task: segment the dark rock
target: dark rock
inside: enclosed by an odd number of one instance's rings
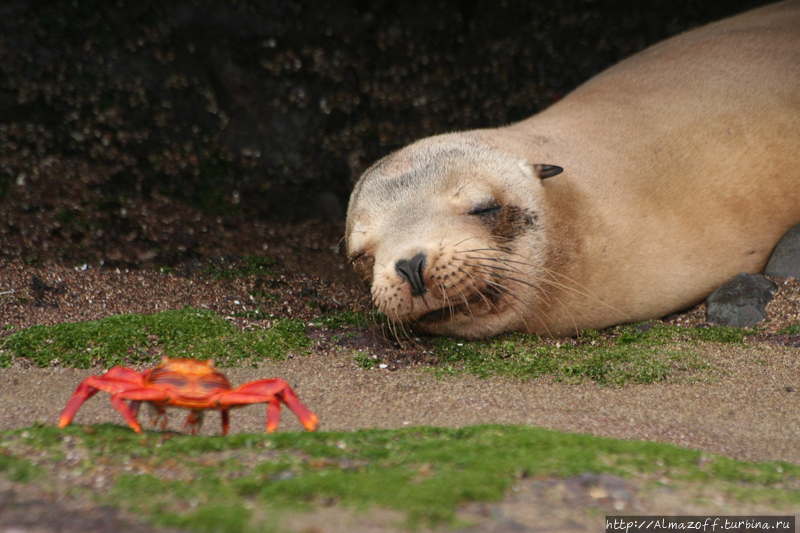
[[[776,284],[764,276],[745,273],[740,273],[713,292],[707,300],[707,321],[714,325],[736,327],[753,327],[766,317],[766,306],[772,299],[775,292],[778,288]]]
[[[767,276],[800,278],[800,223],[788,231],[778,244],[772,254],[764,272]]]
[[[53,290],[53,287],[49,286],[37,276],[33,275],[30,284],[30,289],[37,299],[44,298],[45,292]]]

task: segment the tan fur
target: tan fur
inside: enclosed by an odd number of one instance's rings
[[[800,220],[800,1],[787,1],[750,12],[671,38],[605,71],[538,115],[507,127],[436,136],[415,143],[381,160],[364,174],[351,195],[346,232],[348,253],[371,286],[374,303],[399,327],[472,339],[517,330],[557,336],[572,335],[584,329],[655,318],[694,305],[738,272],[761,273],[777,241]],[[394,266],[420,252],[427,255],[423,276],[427,292],[416,297]],[[565,172],[543,180],[535,176],[535,164],[559,165]],[[495,214],[469,214],[493,201],[503,207]]]

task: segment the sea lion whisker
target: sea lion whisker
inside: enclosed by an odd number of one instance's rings
[[[385,330],[388,329],[391,331],[389,324],[379,326],[378,320],[376,314],[374,306],[372,312],[370,313],[371,319],[372,325],[371,323],[370,331],[375,335],[387,342],[391,342],[387,335],[385,335]],[[376,331],[380,331],[380,334],[376,333]]]
[[[499,309],[485,296],[476,283],[475,287],[475,291],[483,300],[488,306],[494,309],[499,313]],[[484,281],[485,284],[486,281],[476,277],[470,272],[462,268],[457,269],[464,273],[475,281]],[[501,288],[501,291],[505,288]]]
[[[512,278],[503,274],[497,275],[490,270],[483,269],[479,266],[473,266],[472,268],[478,272],[494,275],[501,279],[508,279],[508,280],[524,284],[539,289],[536,285],[531,284],[523,280]],[[545,291],[540,291],[542,295],[546,298],[548,302],[551,302],[551,296]],[[576,332],[579,332],[577,325],[571,312],[570,313],[570,319],[574,324],[576,328]],[[553,296],[558,303],[568,309],[560,298]],[[509,294],[513,294],[509,288],[502,286],[503,289]],[[534,296],[538,297],[540,301],[544,302],[539,294],[534,293]],[[482,280],[487,283],[494,283],[492,280]],[[531,308],[527,303],[526,307]],[[497,287],[501,287],[499,283]]]
[[[474,320],[474,316],[472,308],[469,302],[469,300],[461,289],[461,287],[457,284],[452,285],[456,290],[463,301],[465,307],[469,313]],[[452,317],[452,312],[451,315]]]
[[[493,279],[487,279],[483,277],[474,275],[473,273],[465,269],[458,268],[459,270],[470,276],[473,280],[482,282],[484,284],[492,287],[497,290],[499,294],[508,294],[514,296],[509,287],[498,282]],[[474,265],[464,264],[477,272],[486,274],[490,276],[495,277],[494,273],[490,271],[482,270]],[[476,290],[485,300],[485,297],[476,284]],[[527,307],[530,307],[527,303],[521,300],[519,301]]]
[[[464,262],[465,264],[478,271],[483,273],[512,281],[526,285],[536,289],[540,291],[547,300],[540,299],[541,302],[550,302],[550,298],[546,291],[541,291],[541,288],[531,283],[524,280],[512,277],[506,274],[499,273],[495,271],[495,267],[484,266],[479,264],[473,264]],[[538,294],[534,295],[538,297]]]
[[[410,333],[406,329],[405,322],[399,318],[399,314],[395,307],[395,314],[397,315],[395,319],[390,319],[390,330],[398,343],[402,346],[403,342],[410,339]],[[400,328],[400,332],[402,332],[402,337],[398,332],[398,327]]]
[[[447,287],[442,283],[442,290],[448,304],[449,308],[450,318],[454,317],[456,312],[456,305],[447,292]],[[453,286],[461,298],[464,299],[463,293],[457,283],[453,285]],[[468,303],[466,300],[465,303],[468,307]]]
[[[484,278],[477,278],[483,281],[487,284],[490,284],[496,288],[501,289],[506,293],[513,295],[513,292],[506,286],[496,282],[497,281],[482,279]],[[534,293],[533,296],[536,297],[541,303],[547,302],[551,302],[550,297],[546,292],[542,291],[543,295],[544,296]],[[490,271],[481,270],[475,267],[475,270],[479,272],[485,274],[492,275],[494,274]],[[523,283],[522,281],[507,277],[508,276],[502,276],[502,279],[508,279],[512,281],[517,281]],[[533,309],[530,305],[526,303],[526,307]]]
[[[593,293],[587,288],[572,278],[563,274],[554,271],[549,269],[543,269],[545,273],[551,276],[552,280],[550,283],[556,286],[573,292],[593,300],[601,304],[610,310],[623,316],[627,315],[606,302],[601,298]],[[556,276],[559,276],[563,278],[568,282],[577,286],[583,290],[579,290],[574,287],[565,284],[557,279]],[[548,281],[544,279],[539,279],[544,283],[548,283]]]
[[[452,286],[462,299],[464,303],[464,307],[470,314],[474,320],[474,315],[472,315],[472,310],[468,300],[463,293],[462,289],[457,285]],[[455,312],[456,308],[452,304],[448,297],[447,301],[451,303],[449,303],[445,306],[425,314],[428,315],[433,313],[442,312],[447,309],[451,318],[455,316]],[[421,317],[417,317],[411,321],[415,324],[421,324]]]
[[[488,257],[486,258],[477,258],[480,260],[485,260],[499,262],[504,264],[511,263],[534,267],[541,270],[553,279],[549,279],[537,276],[534,277],[535,281],[548,284],[555,287],[570,291],[594,300],[601,304],[618,313],[624,314],[591,292],[569,276],[548,269],[542,265],[538,265],[531,262],[516,261],[511,259],[505,259]],[[557,279],[556,275],[560,276],[568,282],[573,284],[586,291],[586,293]],[[519,254],[513,254],[519,256],[525,258]],[[533,287],[533,284],[527,283]]]
[[[491,268],[495,269],[500,270],[518,273],[518,274],[525,275],[525,274],[522,270],[505,265],[502,260],[498,260],[493,262],[499,263],[504,265],[502,266],[497,266],[493,264]],[[487,258],[468,256],[465,261],[468,260],[476,260],[482,262],[487,259],[491,260],[491,258]]]
[[[495,282],[478,277],[478,279],[487,284],[497,286],[499,295],[504,300],[509,307],[513,309],[514,307],[508,299],[508,297],[513,298],[523,305],[523,307],[533,310],[529,303],[521,299],[506,287]],[[547,335],[553,337],[545,322],[538,315],[538,313],[534,313],[533,317],[539,321],[547,333]],[[523,314],[520,318],[525,326],[527,332],[531,331]]]
[[[446,287],[442,284],[440,284],[440,290],[443,296],[443,299],[448,309],[451,319],[455,314],[455,307],[453,302],[449,295],[446,291]]]
[[[474,253],[482,253],[491,252],[494,254],[500,254],[505,255],[509,253],[498,248],[485,247],[483,248],[476,248],[461,250],[456,250],[453,254]],[[489,255],[488,255],[485,257],[494,257]]]
[[[456,247],[470,240],[474,239],[478,239],[481,237],[476,236],[472,236],[461,240],[451,245],[454,247]],[[458,253],[458,251],[455,252]]]
[[[604,305],[613,311],[620,312],[595,295],[590,293],[581,291],[573,287],[558,280],[552,271],[540,265],[535,265],[527,257],[515,253],[515,255],[530,261],[528,262],[517,261],[509,258],[487,257],[468,257],[471,259],[482,261],[486,260],[502,264],[506,267],[511,263],[534,267],[542,270],[546,274],[552,278],[550,279],[538,276],[533,276],[534,280],[539,283],[543,283],[554,287],[573,292],[594,300]],[[535,284],[522,279],[507,276],[507,279],[529,286],[535,289],[539,289],[548,301],[550,301],[550,294],[546,291],[541,291],[541,287]],[[570,308],[567,306],[563,307],[569,312],[570,320],[574,323],[574,317]],[[576,283],[569,277],[563,274],[559,274],[569,282]],[[504,268],[495,266],[489,267],[485,268],[500,269]],[[558,302],[563,304],[562,299],[557,299]]]
[[[586,287],[575,280],[565,276],[561,275],[561,276],[566,278],[570,283],[573,283],[585,291],[586,292],[578,292],[573,289],[567,288],[580,294],[588,297],[601,304],[610,310],[623,316],[623,317],[627,317],[627,314],[608,303],[598,296],[593,293]],[[549,274],[554,277],[561,274],[556,272],[548,271]]]
[[[482,261],[490,261],[490,262],[503,264],[506,268],[513,268],[520,273],[524,273],[525,272],[512,266],[516,264],[531,267],[538,269],[543,269],[543,266],[533,263],[529,263],[513,260],[506,257],[501,257],[491,256],[480,257],[468,256],[467,259],[477,260]],[[503,253],[504,252],[496,251],[499,253]]]

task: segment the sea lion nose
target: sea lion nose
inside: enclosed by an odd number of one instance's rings
[[[403,259],[396,262],[395,269],[398,274],[411,285],[413,296],[420,296],[426,293],[427,289],[423,281],[423,273],[426,262],[426,255],[421,252],[409,259]]]

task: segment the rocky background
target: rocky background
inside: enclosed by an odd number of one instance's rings
[[[679,32],[765,2],[754,0],[685,0],[435,1],[289,1],[7,0],[0,4],[0,258],[132,268],[175,265],[192,259],[232,253],[270,255],[269,248],[294,239],[311,240],[311,249],[339,239],[349,190],[359,174],[379,157],[416,139],[441,132],[500,125],[526,117],[552,103],[593,74],[648,45]]]

